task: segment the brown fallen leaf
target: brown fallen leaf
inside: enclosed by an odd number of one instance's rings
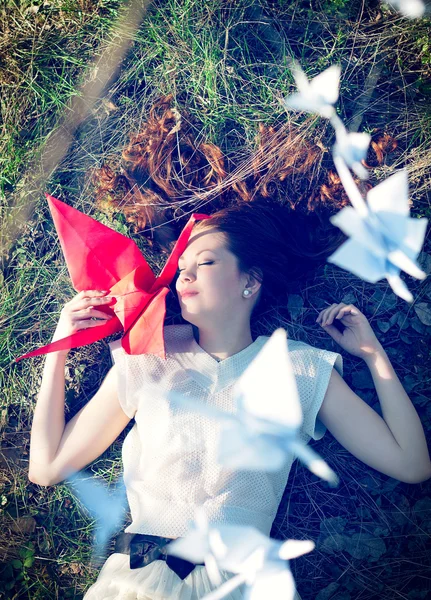
[[[81,565],[78,563],[70,563],[70,571],[74,574],[80,574],[81,572]]]
[[[10,469],[12,464],[17,464],[17,465],[21,464],[22,456],[19,448],[13,447],[2,447],[0,450],[0,467]]]
[[[59,569],[62,574],[67,575],[71,574],[78,575],[82,573],[81,566],[80,564],[75,562],[70,562],[72,563],[65,563],[61,565],[60,565]]]
[[[424,302],[422,302],[415,304],[414,307],[416,313],[419,319],[424,325],[431,326],[431,309],[429,304]]]
[[[23,516],[25,517],[20,517],[15,520],[12,524],[11,528],[13,532],[26,534],[33,533],[36,527],[36,522],[34,518],[30,516]]]

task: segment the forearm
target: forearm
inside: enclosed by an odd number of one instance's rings
[[[431,462],[424,431],[420,420],[415,408],[397,376],[385,351],[382,347],[376,354],[365,360],[373,379],[380,403],[383,417],[398,444],[404,451],[407,457],[407,462],[414,469],[424,474],[424,479],[431,476]]]
[[[49,467],[55,456],[65,428],[65,416],[64,412],[65,400],[65,371],[66,353],[54,352],[46,356],[41,386],[38,396],[33,418],[30,441],[29,474],[30,480],[36,480],[41,483],[47,477]]]

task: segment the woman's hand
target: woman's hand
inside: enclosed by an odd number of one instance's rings
[[[96,310],[96,306],[101,307],[113,305],[116,301],[115,297],[106,295],[107,291],[90,290],[80,292],[67,303],[66,303],[61,312],[57,327],[53,337],[52,342],[62,339],[80,330],[92,327],[96,327],[105,323],[114,316],[106,313],[101,310]],[[67,354],[68,351],[61,351],[62,354]]]
[[[347,305],[343,303],[333,304],[320,312],[316,322],[320,324],[339,345],[346,351],[355,356],[366,359],[383,349],[364,314],[352,304]],[[333,324],[335,320],[339,321],[345,328],[342,332]]]

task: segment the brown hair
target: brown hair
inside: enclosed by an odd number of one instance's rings
[[[106,164],[92,173],[96,189],[96,200],[99,208],[108,212],[120,210],[134,226],[134,232],[150,236],[150,245],[156,243],[158,249],[168,253],[191,212],[204,212],[212,215],[212,220],[196,223],[194,230],[216,228],[227,235],[229,249],[237,257],[240,271],[253,273],[262,284],[261,304],[263,299],[276,300],[283,296],[295,282],[309,275],[311,270],[325,262],[327,257],[346,239],[340,230],[330,224],[329,217],[348,204],[349,200],[331,161],[330,153],[320,142],[307,141],[310,120],[299,126],[270,127],[260,124],[257,139],[257,151],[247,160],[238,165],[226,157],[217,145],[197,141],[192,132],[193,122],[189,116],[185,118],[172,106],[172,95],[162,98],[154,104],[140,132],[133,134],[119,161],[113,166]],[[387,134],[379,132],[377,138],[372,140],[367,164],[381,164],[386,154],[396,147],[396,140]],[[372,186],[368,183],[360,183],[366,190]]]

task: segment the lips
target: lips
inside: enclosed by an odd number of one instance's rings
[[[181,294],[181,298],[184,298],[189,296],[193,296],[198,294],[198,292],[194,292],[190,291],[189,292],[185,292]]]

